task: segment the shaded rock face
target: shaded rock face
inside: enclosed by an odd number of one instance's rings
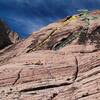
[[[100,11],[98,10],[99,11],[95,11],[88,13],[85,12],[77,15],[68,17],[64,19],[51,24],[43,28],[36,32],[31,34],[28,38],[20,42],[0,51],[0,100],[100,100]]]
[[[11,31],[5,23],[1,20],[0,21],[0,49],[2,49],[7,46],[17,42],[19,41],[19,37],[17,33]]]

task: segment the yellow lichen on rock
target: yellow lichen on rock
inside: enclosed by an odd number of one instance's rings
[[[76,16],[72,16],[71,18],[63,23],[65,25],[69,23],[71,21],[76,21],[78,17]]]

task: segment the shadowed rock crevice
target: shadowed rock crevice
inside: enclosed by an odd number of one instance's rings
[[[71,83],[66,83],[68,82],[64,83],[52,85],[43,86],[34,88],[25,89],[20,91],[20,92],[24,92],[35,91],[48,89],[53,88],[55,88],[68,85],[73,84]]]
[[[23,69],[23,67],[18,73],[16,79],[12,85],[15,85],[18,81],[20,79],[20,75]]]
[[[52,96],[51,95],[49,99],[46,100],[54,100],[54,99],[58,94],[57,93],[53,93]]]
[[[75,57],[76,69],[76,71],[74,75],[75,77],[74,81],[77,79],[79,71],[79,66],[77,57]]]

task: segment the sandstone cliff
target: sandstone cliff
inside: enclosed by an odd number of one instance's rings
[[[9,47],[5,49],[0,51],[0,100],[100,100],[100,11],[98,10],[99,11],[87,12],[83,12],[79,14],[73,16],[69,16],[64,19],[51,24],[43,28],[38,31],[33,33],[26,39],[17,43],[16,43]]]

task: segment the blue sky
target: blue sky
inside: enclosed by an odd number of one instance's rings
[[[20,35],[24,37],[31,33],[31,32],[35,31],[44,26],[49,24],[50,23],[62,18],[66,17],[67,15],[71,15],[77,12],[78,9],[87,9],[89,10],[100,9],[100,0],[0,0],[0,18],[1,18],[9,25],[12,30],[17,32],[21,34]]]

